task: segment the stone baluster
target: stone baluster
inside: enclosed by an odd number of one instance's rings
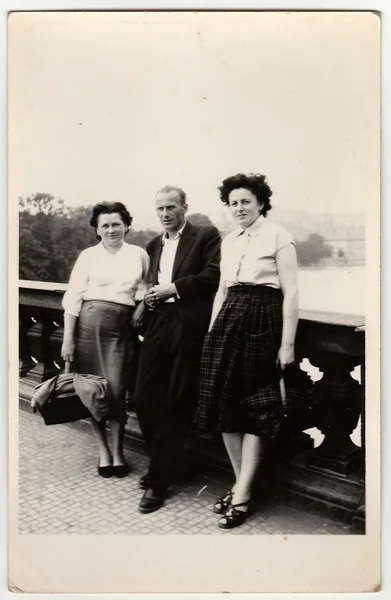
[[[30,329],[30,346],[32,354],[37,361],[34,367],[28,374],[28,378],[37,383],[44,381],[52,377],[58,373],[58,369],[54,363],[53,350],[51,342],[51,336],[58,327],[44,308],[37,310],[37,321],[34,326]]]
[[[286,380],[286,387],[287,401],[292,408],[289,412],[289,417],[281,422],[279,430],[272,447],[273,459],[285,461],[300,453],[311,450],[314,446],[314,442],[311,436],[303,431],[315,426],[311,409],[306,397],[306,390],[311,389],[313,385],[311,379],[307,373],[300,368],[294,378],[288,377]],[[301,366],[302,360],[307,357],[303,353],[303,349],[296,343],[295,352],[296,364]]]
[[[362,465],[361,470],[361,477],[363,483],[365,480],[365,468],[366,446],[366,404],[365,400],[366,396],[366,369],[365,352],[363,352],[363,355],[361,367],[361,379],[362,395],[361,418],[361,446],[363,457]],[[360,337],[363,348],[365,345],[365,326],[361,326],[356,329],[356,334]]]
[[[360,480],[364,487],[361,500],[352,521],[352,533],[358,533],[365,534],[366,530],[366,525],[365,486],[366,464],[365,456],[366,458],[366,434],[365,427],[366,417],[365,397],[366,375],[365,353],[364,352],[361,368],[361,384],[363,392],[362,395],[361,420],[361,447],[363,460],[362,461],[361,467],[359,472]],[[365,341],[365,325],[356,329],[356,334],[362,338],[363,345]]]
[[[26,314],[26,312],[23,307],[20,307],[19,320],[19,373],[20,377],[25,377],[26,375],[35,365],[30,348],[29,339],[29,330],[34,326],[34,321],[32,317]]]
[[[361,472],[361,478],[364,483],[365,479],[365,471],[366,463],[365,459],[366,455],[366,410],[365,401],[366,395],[365,391],[366,381],[366,376],[365,371],[366,367],[365,362],[365,356],[363,363],[361,367],[361,376],[362,396],[361,419],[361,447],[363,458]]]
[[[63,335],[64,331],[63,326],[63,319],[59,317],[54,319],[55,328],[51,336],[50,340],[53,357],[54,362],[62,368],[64,363],[61,357],[61,350],[63,339]]]
[[[357,470],[362,463],[362,450],[352,442],[350,436],[357,426],[362,407],[364,391],[362,385],[352,378],[351,373],[356,366],[360,364],[361,357],[329,351],[328,352],[316,351],[310,357],[311,363],[317,366],[323,373],[323,377],[314,384],[315,391],[314,408],[316,425],[325,437],[321,445],[312,451],[308,463],[309,467],[330,471],[340,475],[346,476]]]

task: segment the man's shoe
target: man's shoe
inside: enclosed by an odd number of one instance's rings
[[[164,489],[149,488],[145,492],[140,502],[139,507],[139,511],[142,513],[150,513],[155,511],[159,509],[163,506],[167,493],[168,492]]]

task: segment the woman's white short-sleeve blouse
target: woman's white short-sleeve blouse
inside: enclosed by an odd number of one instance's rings
[[[280,249],[290,244],[295,245],[294,239],[289,232],[279,225],[267,219],[261,215],[249,228],[245,229],[239,227],[225,237],[222,243],[221,275],[227,287],[243,284],[264,285],[279,289],[281,285],[277,269],[276,256]]]

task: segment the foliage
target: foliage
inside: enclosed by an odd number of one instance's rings
[[[19,198],[19,279],[47,281],[66,283],[69,279],[72,268],[80,252],[84,249],[98,242],[94,230],[89,224],[92,206],[81,206],[74,208],[65,208],[62,200],[45,193],[37,193],[25,199]],[[153,230],[137,231],[131,229],[126,238],[127,242],[143,247],[157,234]]]
[[[187,219],[191,224],[196,225],[213,225],[212,221],[210,219],[207,215],[200,213],[196,212],[198,213],[193,213],[187,216]]]
[[[19,198],[19,279],[59,282],[64,283],[68,282],[72,268],[80,252],[87,247],[98,243],[94,230],[89,224],[92,206],[65,207],[63,200],[46,193],[37,193],[25,199]],[[299,265],[304,266],[316,264],[322,259],[332,257],[332,250],[325,242],[324,238],[318,234],[310,234],[306,240],[297,243],[297,252]],[[130,230],[126,237],[126,241],[144,248],[147,244],[157,233],[152,230]],[[212,225],[210,218],[202,213],[193,213],[188,216],[189,222],[199,225]]]
[[[151,239],[157,235],[157,232],[149,229],[145,230],[133,230],[131,229],[126,237],[126,242],[145,248],[147,244]]]
[[[299,265],[303,266],[307,266],[319,263],[320,259],[329,258],[332,256],[332,250],[330,246],[325,243],[325,239],[320,234],[314,233],[315,234],[310,234],[306,240],[297,243],[297,256]]]

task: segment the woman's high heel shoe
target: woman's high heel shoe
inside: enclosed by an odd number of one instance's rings
[[[114,465],[113,468],[113,475],[118,478],[123,478],[127,476],[130,472],[130,466],[126,463],[125,463],[121,465]]]
[[[242,525],[247,518],[251,512],[251,504],[250,500],[245,502],[234,505],[235,504],[230,504],[224,514],[218,522],[218,527],[224,529],[230,529]],[[247,507],[247,510],[237,510],[237,507]]]
[[[98,475],[104,478],[108,478],[112,477],[113,473],[113,466],[111,465],[107,465],[109,466],[98,466]]]
[[[230,506],[233,494],[232,490],[230,490],[230,491],[220,498],[217,501],[214,505],[213,509],[216,514],[224,514],[225,512],[228,508]]]

